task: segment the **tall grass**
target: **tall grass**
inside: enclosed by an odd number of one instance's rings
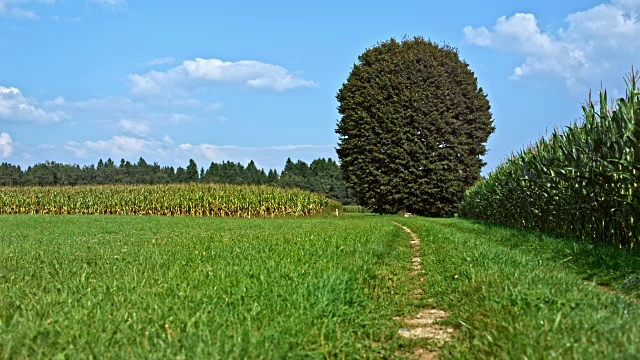
[[[550,137],[541,139],[535,144],[515,155],[502,164],[485,180],[467,192],[460,208],[460,216],[524,228],[531,229],[624,247],[638,246],[640,207],[639,189],[640,177],[640,94],[638,86],[638,73],[632,71],[625,80],[628,89],[625,97],[610,104],[606,90],[600,92],[599,106],[590,99],[583,107],[584,117],[582,122],[573,124],[562,131],[554,130]]]
[[[341,205],[321,195],[297,189],[285,189],[263,186],[243,186],[212,184],[179,184],[177,185],[146,185],[132,186],[126,185],[108,186],[0,188],[0,214],[114,214],[119,215],[130,214],[141,215],[249,217],[304,216],[320,214],[324,211],[339,209]]]

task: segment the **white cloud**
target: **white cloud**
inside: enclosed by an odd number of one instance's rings
[[[294,73],[280,66],[251,60],[246,60],[235,62],[227,62],[217,59],[207,59],[197,58],[193,60],[187,60],[180,65],[165,72],[151,71],[141,75],[131,73],[128,77],[131,93],[136,96],[157,96],[169,98],[175,96],[183,96],[188,93],[189,88],[219,83],[242,84],[250,87],[261,88],[266,88],[278,91],[282,91],[295,88],[318,86],[315,82],[302,78],[300,73]]]
[[[11,18],[23,19],[36,20],[40,18],[30,10],[24,8],[22,5],[29,1],[19,0],[0,0],[0,16],[13,17]]]
[[[30,121],[44,123],[58,122],[70,118],[67,114],[61,111],[47,111],[38,107],[32,102],[25,98],[19,89],[12,87],[6,87],[0,86],[0,120],[13,121]]]
[[[14,151],[13,143],[12,139],[9,134],[8,134],[4,132],[0,134],[0,157],[8,157],[12,155]]]
[[[170,96],[170,89],[164,89],[164,87],[169,87],[170,81],[165,81],[166,74],[160,72],[152,71],[144,75],[133,74],[129,74],[128,77],[131,89],[131,93],[135,96],[143,96],[150,95],[159,96],[164,95],[168,97]]]
[[[76,157],[83,158],[98,155],[102,155],[106,154],[119,157],[124,156],[138,156],[144,152],[146,152],[151,143],[143,139],[136,138],[125,136],[115,136],[110,140],[102,140],[94,142],[88,141],[81,143],[70,141],[65,145],[65,149],[74,153]]]
[[[121,119],[118,125],[118,130],[127,133],[134,135],[141,136],[143,137],[149,135],[150,131],[150,127],[146,123],[133,121],[126,119]]]
[[[614,0],[614,3],[626,8],[631,9],[636,9],[640,8],[640,0]]]
[[[249,86],[271,88],[280,91],[293,88],[316,86],[313,81],[306,80],[280,66],[250,60],[246,60],[235,62],[227,62],[217,59],[204,59],[198,58],[193,61],[185,61],[182,65],[188,77],[193,78],[211,81],[245,83]]]
[[[38,20],[41,18],[37,15],[30,9],[25,8],[25,5],[29,3],[42,3],[48,5],[54,4],[58,0],[0,0],[0,16],[11,17],[11,18],[33,20]]]
[[[640,0],[615,0],[610,3],[597,5],[589,9],[571,14],[566,17],[567,26],[556,31],[542,31],[534,15],[518,13],[508,18],[504,16],[500,17],[491,29],[467,26],[463,30],[466,42],[479,46],[514,52],[524,56],[524,62],[513,70],[511,78],[516,80],[537,74],[549,74],[563,78],[569,88],[586,82],[608,78],[620,79],[624,72],[628,72],[633,62],[640,58]]]
[[[165,58],[160,58],[151,60],[142,64],[145,66],[150,66],[163,65],[172,64],[178,61],[175,58],[171,57],[163,57]]]
[[[95,159],[108,157],[115,158],[131,158],[136,159],[143,157],[150,161],[158,161],[165,163],[174,156],[179,151],[180,147],[175,145],[174,141],[166,134],[161,140],[150,138],[145,138],[117,135],[108,140],[88,141],[81,142],[69,141],[64,146],[65,150],[72,153],[76,158],[85,159]]]

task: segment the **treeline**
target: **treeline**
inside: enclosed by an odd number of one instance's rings
[[[340,167],[334,160],[321,158],[314,160],[309,164],[300,160],[293,162],[289,157],[282,172],[272,169],[267,172],[263,169],[258,169],[254,162],[250,161],[247,166],[229,161],[218,163],[212,162],[208,168],[199,167],[192,158],[186,167],[161,166],[156,162],[150,164],[141,157],[136,164],[122,159],[118,165],[112,159],[100,160],[95,164],[80,166],[49,161],[31,166],[24,170],[18,165],[14,165],[4,162],[0,164],[0,186],[70,186],[120,184],[164,184],[196,182],[247,185],[267,185],[303,189],[323,194],[344,204],[350,204],[354,202],[344,184]]]

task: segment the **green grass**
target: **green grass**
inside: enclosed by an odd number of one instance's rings
[[[640,306],[636,300],[606,292],[581,280],[593,272],[608,274],[603,278],[616,279],[614,284],[638,267],[638,258],[628,252],[602,247],[594,247],[546,237],[533,233],[486,225],[459,219],[400,218],[399,222],[415,231],[422,239],[422,263],[425,274],[424,291],[431,299],[431,305],[452,313],[445,322],[458,330],[457,338],[442,349],[442,358],[469,358],[536,359],[552,358],[595,359],[640,359]]]
[[[397,324],[392,317],[415,309],[406,295],[411,291],[407,276],[410,254],[407,234],[384,218],[359,216],[303,219],[226,219],[216,218],[108,216],[19,216],[0,216],[0,358],[119,358],[271,358],[378,357],[391,356],[402,341],[396,338]]]
[[[635,278],[640,279],[640,249],[622,249],[607,245],[597,244],[545,235],[539,232],[523,231],[514,230],[507,227],[479,222],[475,222],[476,226],[465,227],[466,231],[482,234],[488,230],[493,233],[492,240],[494,244],[529,253],[545,261],[561,264],[563,268],[573,273],[582,279],[596,285],[602,285],[627,296],[640,300],[640,281],[634,283]]]
[[[0,216],[0,359],[65,358],[395,358],[419,348],[434,348],[428,339],[407,340],[397,335],[397,329],[406,326],[392,318],[417,313],[421,308],[436,307],[452,314],[444,323],[456,329],[456,337],[441,350],[441,358],[511,358],[627,359],[640,358],[640,308],[638,291],[621,286],[626,279],[640,273],[640,259],[637,253],[554,238],[534,233],[458,219],[432,219],[353,214],[339,217],[252,219],[133,216]],[[412,254],[407,233],[390,222],[400,222],[420,235],[424,283],[409,275]],[[584,280],[618,288],[625,296],[605,292]],[[418,298],[410,296],[420,286],[425,296]]]
[[[343,205],[342,208],[344,213],[371,213],[371,211],[367,209],[362,206],[356,205]]]

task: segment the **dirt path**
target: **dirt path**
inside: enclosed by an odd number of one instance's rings
[[[435,343],[437,346],[436,350],[428,350],[420,348],[412,354],[410,354],[410,358],[423,360],[436,359],[438,355],[438,350],[443,344],[451,339],[454,330],[435,323],[437,321],[443,320],[447,318],[449,314],[441,310],[433,308],[428,308],[421,311],[412,318],[396,318],[403,321],[407,328],[398,329],[398,334],[407,338],[427,338]],[[412,238],[411,242],[413,255],[412,258],[412,268],[411,275],[417,277],[420,284],[424,281],[423,272],[421,264],[420,249],[420,238],[408,228],[394,221],[394,224],[404,229]],[[419,288],[414,292],[414,296],[423,296],[422,289]]]
[[[413,255],[412,262],[413,271],[410,274],[415,276],[421,274],[422,272],[420,253],[420,240],[416,234],[412,232],[409,228],[402,225],[394,221],[393,223],[398,226],[402,228],[411,235],[412,239],[410,242],[412,246]],[[421,282],[425,280],[421,277],[419,280]]]

